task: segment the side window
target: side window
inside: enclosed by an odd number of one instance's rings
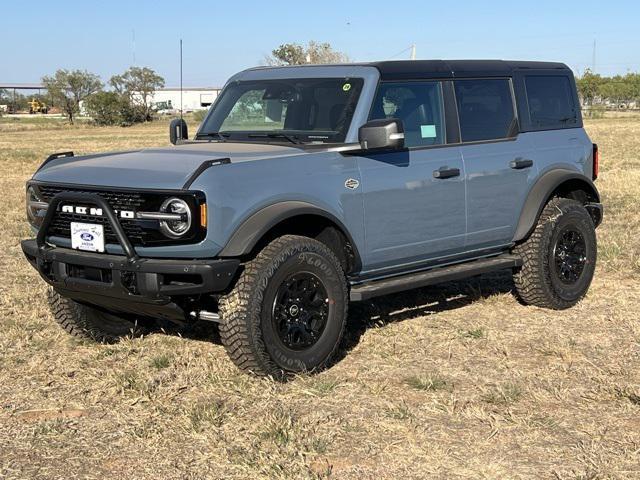
[[[440,82],[385,82],[380,84],[370,115],[370,120],[389,118],[397,118],[402,120],[405,132],[405,146],[410,147],[437,145],[445,143],[445,130],[443,100],[442,91]]]
[[[509,80],[505,79],[482,79],[480,80],[458,80],[454,82],[462,141],[467,142],[502,139],[510,136],[515,120],[512,92]]]
[[[531,123],[536,128],[564,128],[574,126],[578,120],[571,85],[568,78],[564,76],[537,76],[531,75],[525,77],[525,86]]]

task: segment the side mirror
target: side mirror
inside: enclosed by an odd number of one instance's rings
[[[175,145],[183,140],[188,140],[188,128],[186,122],[182,119],[175,119],[171,121],[169,131],[170,138],[170,142]]]
[[[370,121],[359,128],[359,142],[363,150],[386,149],[400,149],[404,147],[404,131],[402,121],[398,119],[380,119]]]

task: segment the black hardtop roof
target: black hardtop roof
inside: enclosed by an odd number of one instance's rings
[[[391,61],[365,62],[334,64],[316,64],[251,67],[248,71],[260,70],[310,68],[363,66],[376,68],[379,72],[382,80],[400,79],[449,78],[500,77],[510,77],[517,71],[542,71],[546,72],[555,71],[562,74],[574,75],[567,64],[555,62],[496,60],[397,60]]]
[[[564,63],[550,62],[520,61],[490,60],[401,60],[399,61],[388,61],[372,62],[364,64],[377,68],[380,72],[382,79],[438,78],[495,77],[511,76],[515,70],[558,70],[571,71]]]

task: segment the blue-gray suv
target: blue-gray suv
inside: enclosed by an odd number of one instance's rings
[[[51,287],[49,299],[55,319],[72,335],[107,342],[143,330],[159,321],[186,325],[200,320],[217,322],[222,341],[235,364],[246,371],[283,378],[291,373],[325,368],[339,348],[350,302],[502,269],[512,269],[516,295],[522,303],[555,309],[570,308],[585,295],[593,276],[596,258],[596,228],[602,220],[602,204],[593,182],[598,174],[598,150],[584,131],[574,77],[567,66],[558,63],[495,61],[395,61],[363,64],[253,68],[232,76],[191,140],[184,120],[171,122],[170,138],[174,146],[82,156],[67,152],[50,155],[26,185],[26,209],[35,237],[21,242],[26,257]]]

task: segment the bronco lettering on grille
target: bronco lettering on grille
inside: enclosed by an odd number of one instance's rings
[[[67,205],[63,205],[60,210],[64,213],[74,213],[84,215],[99,216],[103,216],[103,211],[101,208]],[[131,219],[135,218],[135,212],[127,210],[114,210],[115,213],[121,218]]]

